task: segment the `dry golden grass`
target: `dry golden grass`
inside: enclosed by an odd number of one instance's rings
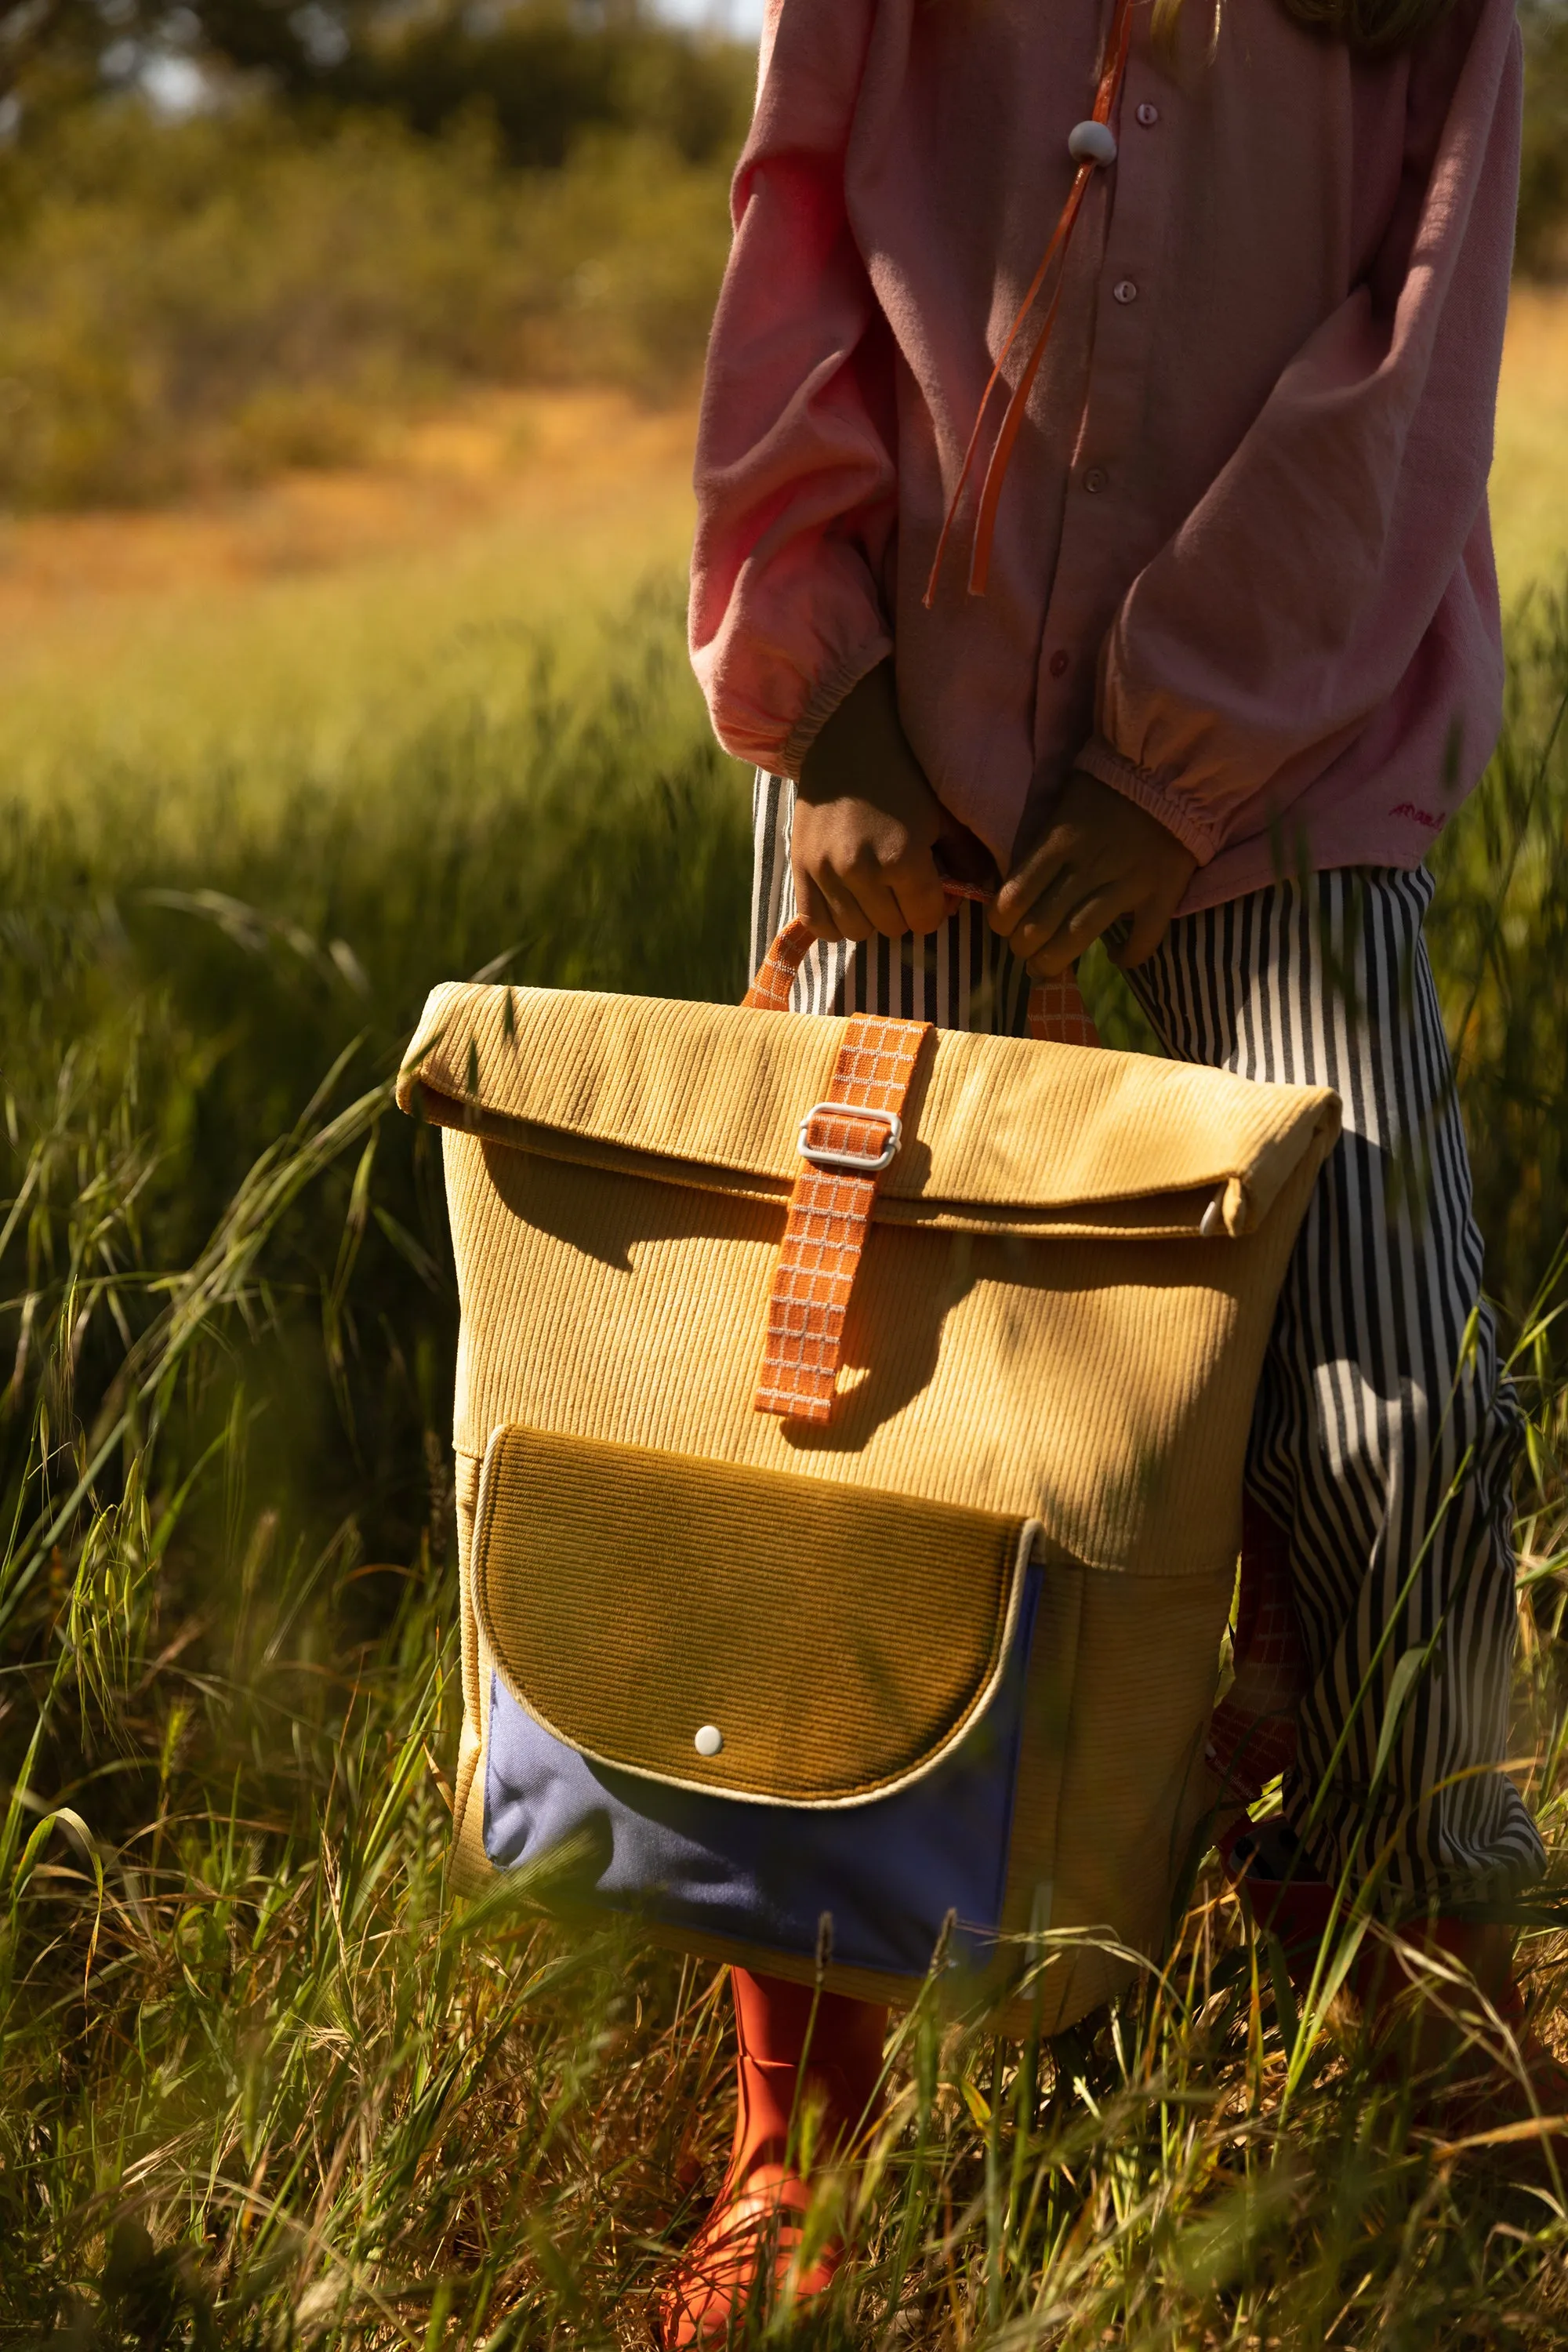
[[[1568,562],[1568,289],[1522,287],[1516,291],[1511,310],[1500,404],[1491,495],[1500,570],[1505,598],[1511,603],[1535,581],[1560,579]]]

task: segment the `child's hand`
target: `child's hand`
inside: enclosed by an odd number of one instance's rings
[[[933,931],[947,911],[933,848],[949,822],[907,741],[899,718],[891,662],[885,662],[861,680],[834,712],[807,752],[796,790],[792,855],[797,907],[820,938],[861,940],[877,932],[891,937]]]
[[[1036,979],[1058,977],[1120,917],[1131,918],[1131,932],[1112,960],[1121,966],[1138,965],[1157,949],[1197,863],[1193,855],[1157,820],[1117,791],[1080,771],[1074,771],[1026,820],[1011,871],[988,918]]]

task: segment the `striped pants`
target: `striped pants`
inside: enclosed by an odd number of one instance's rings
[[[1174,921],[1160,950],[1127,978],[1168,1055],[1259,1079],[1331,1086],[1342,1097],[1344,1134],[1321,1175],[1286,1278],[1256,1405],[1247,1470],[1249,1500],[1281,1533],[1305,1656],[1284,1811],[1321,1873],[1374,1883],[1382,1908],[1505,1896],[1544,1868],[1543,1849],[1524,1803],[1505,1773],[1516,1622],[1510,1480],[1522,1424],[1481,1291],[1482,1245],[1472,1214],[1468,1157],[1422,926],[1434,885],[1425,873],[1348,868],[1310,876]],[[1024,1034],[1029,980],[978,908],[966,905],[928,938],[817,944],[804,964],[794,1002],[801,1012],[874,1011],[992,1033]],[[757,777],[752,968],[795,907],[788,853],[794,790],[780,778]],[[1391,1744],[1381,1737],[1392,1707],[1398,1717]]]

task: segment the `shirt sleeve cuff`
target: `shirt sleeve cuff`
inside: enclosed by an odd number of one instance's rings
[[[814,688],[780,754],[777,773],[798,782],[805,755],[826,722],[857,685],[893,652],[891,638],[884,634],[830,670]]]
[[[1156,772],[1138,765],[1115,750],[1102,736],[1092,736],[1076,759],[1076,767],[1124,795],[1152,815],[1182,843],[1202,865],[1206,865],[1222,846],[1220,828],[1207,814],[1173,792]]]

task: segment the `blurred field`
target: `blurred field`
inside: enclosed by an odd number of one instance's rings
[[[1491,496],[1500,576],[1506,603],[1511,603],[1534,581],[1557,579],[1568,559],[1568,289],[1519,285],[1512,299],[1500,404]]]
[[[252,491],[165,512],[22,518],[0,530],[0,793],[31,800],[77,793],[108,763],[156,770],[170,806],[222,771],[248,772],[264,793],[281,770],[331,775],[362,735],[390,744],[467,694],[491,709],[507,701],[542,630],[569,662],[595,620],[647,574],[676,575],[689,537],[689,407],[651,411],[616,392],[478,393],[437,421],[404,430],[377,467],[293,473]]]
[[[387,744],[418,729],[433,709],[467,694],[492,709],[505,703],[521,673],[520,647],[547,635],[569,667],[591,637],[593,623],[645,576],[678,576],[689,541],[690,403],[652,408],[627,393],[565,389],[476,392],[424,423],[388,428],[375,465],[286,473],[261,487],[158,511],[28,516],[0,525],[0,796],[68,798],[108,762],[155,765],[170,808],[214,772],[253,771],[256,787],[301,761],[326,777],[362,736]],[[1492,505],[1505,603],[1568,563],[1568,292],[1522,288],[1514,299],[1500,413]]]

